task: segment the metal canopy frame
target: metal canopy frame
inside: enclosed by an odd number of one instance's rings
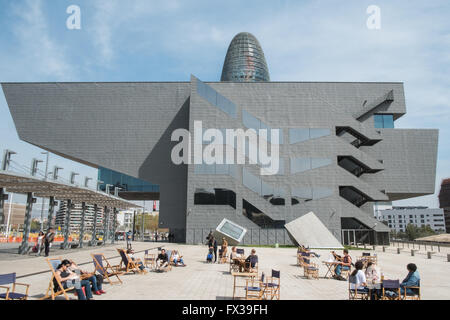
[[[73,202],[84,202],[101,207],[113,207],[123,209],[140,208],[141,206],[110,194],[105,193],[84,187],[68,184],[58,181],[47,180],[45,181],[32,176],[8,171],[0,170],[0,188],[4,188],[8,192],[25,194],[31,192],[32,192],[34,197],[53,197],[60,200],[65,200],[69,199]]]

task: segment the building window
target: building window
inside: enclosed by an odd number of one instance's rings
[[[394,124],[393,115],[391,114],[375,114],[374,117],[374,127],[377,128],[394,128]]]
[[[236,209],[236,196],[235,192],[227,189],[219,188],[209,188],[211,189],[203,188],[196,188],[194,196],[194,205],[228,205]]]

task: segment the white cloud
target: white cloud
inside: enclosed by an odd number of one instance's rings
[[[14,15],[18,18],[17,22],[11,27],[18,43],[16,54],[7,56],[7,60],[13,60],[16,62],[11,64],[14,68],[11,73],[39,79],[48,78],[55,80],[64,80],[73,79],[74,75],[74,70],[65,55],[65,48],[60,45],[51,38],[46,16],[44,14],[41,0],[28,0],[20,4],[16,3],[12,6]]]

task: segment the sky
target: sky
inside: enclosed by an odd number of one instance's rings
[[[439,142],[435,194],[396,202],[397,205],[424,205],[437,208],[441,180],[450,176],[450,18],[450,4],[447,0],[425,1],[371,1],[357,0],[351,1],[291,0],[270,1],[254,0],[243,1],[171,0],[14,0],[0,0],[0,82],[101,81],[189,81],[191,73],[204,81],[219,81],[226,50],[232,38],[238,33],[244,31],[254,34],[262,45],[272,81],[359,81],[404,82],[407,114],[395,122],[396,128],[439,128]],[[13,158],[16,163],[29,166],[33,157],[45,160],[42,150],[19,140],[4,95],[0,93],[0,148],[17,151]],[[55,165],[65,168],[59,173],[68,179],[71,170],[80,173],[77,179],[81,181],[85,175],[97,179],[97,170],[51,154],[49,162],[50,170]],[[65,21],[72,15],[65,10],[72,5],[80,7],[81,29],[68,29]],[[368,29],[367,22],[371,14],[366,11],[371,4],[380,8],[380,29]]]

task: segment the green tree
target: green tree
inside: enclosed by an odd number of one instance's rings
[[[39,231],[40,229],[40,222],[37,220],[32,220],[31,223],[30,231],[33,232]]]
[[[157,230],[158,226],[158,222],[159,220],[157,215],[155,216],[147,214],[144,214],[144,227],[145,231],[153,231]],[[140,233],[142,229],[142,214],[136,214],[136,218],[135,229],[138,233]]]

